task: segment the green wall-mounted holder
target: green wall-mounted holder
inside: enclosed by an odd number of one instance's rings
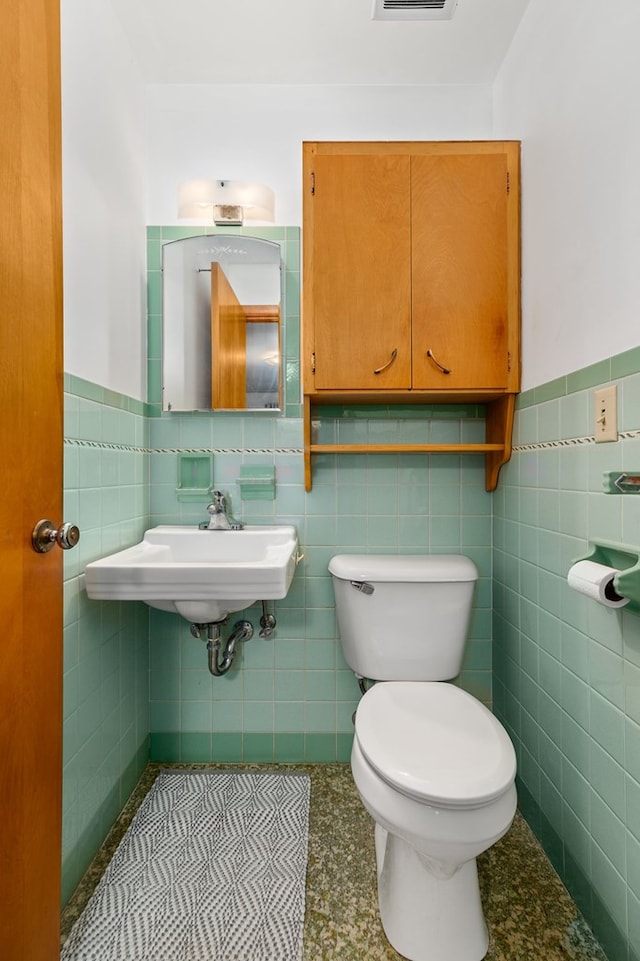
[[[242,465],[237,482],[242,500],[275,500],[275,467],[262,465],[254,466]]]
[[[613,583],[615,590],[621,595],[630,599],[630,603],[623,609],[640,612],[640,548],[633,547],[628,545],[615,542],[599,541],[589,541],[590,552],[583,557],[577,558],[576,562],[586,560],[609,567],[618,569],[620,573],[615,576]]]
[[[179,501],[199,501],[206,500],[210,495],[212,487],[212,456],[200,454],[178,454],[178,485],[176,489],[176,494]]]
[[[636,471],[606,471],[603,475],[603,489],[604,493],[613,494],[640,494],[640,470]]]

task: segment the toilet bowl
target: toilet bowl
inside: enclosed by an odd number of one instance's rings
[[[485,956],[489,941],[479,893],[475,858],[506,833],[516,811],[515,754],[507,734],[486,707],[457,687],[439,682],[384,682],[367,691],[357,709],[351,764],[354,780],[364,805],[376,823],[375,834],[379,908],[384,931],[396,950],[412,961],[479,961]]]
[[[366,692],[357,706],[351,768],[363,805],[374,819],[379,908],[383,928],[391,946],[411,961],[482,961],[490,942],[479,893],[476,858],[507,832],[516,811],[516,755],[507,733],[489,710],[463,689],[446,682],[460,675],[478,572],[470,558],[454,555],[338,555],[330,560],[340,637],[345,658]],[[366,678],[377,682],[367,690]]]

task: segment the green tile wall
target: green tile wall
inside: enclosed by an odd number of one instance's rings
[[[488,704],[491,700],[491,496],[484,491],[484,463],[481,457],[445,455],[331,455],[315,457],[313,491],[304,493],[299,367],[299,228],[270,228],[257,234],[284,244],[285,278],[286,407],[284,415],[211,413],[160,413],[161,303],[161,243],[194,233],[193,229],[149,227],[149,282],[150,402],[154,415],[150,421],[151,523],[197,523],[205,518],[205,502],[180,502],[175,494],[180,453],[194,449],[212,453],[214,485],[230,493],[235,514],[247,523],[294,523],[305,555],[287,599],[276,603],[277,636],[269,641],[255,638],[242,649],[231,672],[222,678],[212,678],[207,669],[205,645],[191,636],[188,624],[175,615],[151,611],[151,756],[158,760],[347,760],[351,750],[352,714],[359,696],[356,681],[343,660],[337,634],[332,590],[326,564],[335,552],[463,552],[474,558],[481,572],[470,643],[460,683]],[[483,410],[475,407],[325,409],[318,431],[323,437],[368,438],[371,442],[474,440],[484,433]],[[274,466],[276,477],[276,500],[241,501],[238,482],[242,466]],[[255,605],[246,614],[258,627],[261,610]]]
[[[84,567],[91,560],[136,542],[148,525],[148,469],[146,405],[67,374],[65,380],[64,517],[80,526],[82,536],[77,547],[64,556],[64,681],[62,902],[66,903],[131,792],[148,758],[148,611],[144,605],[94,602],[88,599],[82,585]]]
[[[158,277],[160,242],[176,235],[161,228],[149,228],[149,405],[143,405],[76,378],[67,378],[66,517],[79,517],[84,534],[79,551],[66,557],[64,888],[68,894],[124,799],[147,755],[147,731],[153,759],[320,761],[348,758],[357,688],[341,657],[327,563],[334,552],[465,552],[475,560],[481,572],[469,647],[460,683],[494,708],[512,734],[518,752],[520,804],[612,960],[638,961],[640,949],[640,617],[604,609],[568,589],[565,575],[572,560],[584,552],[589,537],[640,542],[640,498],[603,495],[600,480],[603,470],[640,465],[640,347],[527,392],[518,399],[514,454],[494,495],[485,494],[483,460],[467,455],[323,455],[314,459],[314,491],[303,491],[299,395],[298,232],[291,233],[287,314],[286,415],[160,414],[160,326]],[[195,450],[213,455],[214,483],[231,494],[236,511],[247,522],[294,522],[305,554],[287,599],[276,604],[277,636],[247,643],[231,673],[215,680],[207,671],[205,650],[180,617],[132,604],[96,605],[86,600],[79,576],[86,561],[137,540],[145,528],[156,523],[195,523],[203,518],[205,503],[177,501],[178,455]],[[482,429],[481,409],[326,410],[319,431],[326,437],[475,438]],[[605,380],[618,382],[621,440],[616,444],[592,445],[592,388]],[[241,502],[237,485],[241,465],[275,466],[276,500]],[[246,613],[257,625],[261,611],[256,605]]]
[[[635,349],[526,392],[519,400],[514,439],[515,453],[503,473],[493,499],[494,651],[494,709],[512,735],[518,754],[520,804],[564,880],[612,961],[640,958],[640,616],[625,610],[610,610],[569,589],[565,576],[573,560],[585,554],[589,538],[622,541],[640,550],[640,497],[603,494],[602,472],[620,468],[637,471],[640,460],[640,349]],[[593,444],[593,387],[610,382],[617,383],[621,438],[617,443]]]
[[[343,660],[336,627],[332,588],[326,565],[335,552],[406,552],[465,553],[474,559],[481,572],[468,651],[460,683],[486,703],[491,702],[491,496],[484,491],[484,464],[479,458],[454,456],[388,455],[333,455],[315,460],[313,490],[305,494],[301,452],[291,453],[277,447],[278,422],[273,423],[273,449],[254,454],[246,442],[247,418],[214,413],[204,422],[196,415],[174,414],[151,420],[151,523],[197,523],[205,518],[206,498],[201,504],[178,502],[175,487],[178,457],[185,432],[192,438],[195,423],[202,431],[201,445],[213,445],[214,483],[230,494],[234,512],[246,523],[292,523],[296,526],[304,555],[287,598],[274,604],[278,625],[276,637],[268,640],[255,637],[240,649],[236,665],[225,677],[213,678],[207,670],[205,644],[191,636],[188,623],[174,614],[151,611],[151,756],[158,760],[349,760],[352,729],[351,717],[359,696],[356,681]],[[276,496],[274,501],[241,501],[237,482],[242,464],[274,464],[276,475]],[[287,443],[301,448],[302,422],[287,421]],[[261,610],[256,604],[244,613],[258,628]],[[243,453],[224,452],[231,432],[234,449],[243,448]]]
[[[65,729],[63,893],[68,896],[127,796],[150,750],[153,759],[319,761],[348,758],[357,688],[340,652],[327,562],[335,551],[448,551],[469,553],[481,571],[470,641],[460,683],[494,708],[512,735],[518,752],[520,805],[612,960],[639,961],[640,941],[640,618],[628,611],[608,611],[567,589],[566,573],[572,560],[584,553],[588,537],[640,542],[640,498],[603,495],[602,471],[640,466],[640,347],[530,390],[519,397],[513,455],[494,495],[485,494],[483,460],[467,455],[327,455],[314,458],[314,491],[303,491],[299,394],[299,232],[287,229],[286,408],[284,415],[160,414],[160,360],[159,255],[161,241],[175,237],[177,229],[149,228],[149,404],[142,404],[75,377],[66,377],[65,517],[81,521],[81,546],[65,558]],[[305,554],[288,597],[275,605],[279,628],[273,640],[254,639],[240,652],[236,666],[226,677],[214,678],[207,672],[205,648],[180,617],[133,604],[95,604],[86,600],[80,576],[87,561],[136,541],[148,526],[159,523],[195,523],[203,518],[204,504],[177,501],[178,455],[194,451],[213,455],[214,483],[231,493],[235,508],[246,522],[294,522]],[[319,429],[326,438],[472,439],[482,433],[482,409],[424,408],[326,409]],[[621,440],[616,444],[592,444],[592,387],[618,382]],[[237,485],[241,464],[275,466],[276,500],[241,502]],[[257,625],[261,611],[256,605],[246,613]]]

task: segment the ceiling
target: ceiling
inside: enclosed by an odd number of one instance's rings
[[[493,81],[530,0],[460,0],[453,20],[424,22],[384,22],[371,20],[373,0],[156,0],[109,0],[140,62],[146,83],[348,84],[481,84]]]

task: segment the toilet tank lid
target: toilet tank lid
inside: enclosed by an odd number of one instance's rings
[[[461,582],[477,581],[478,571],[474,563],[470,558],[460,555],[424,555],[388,554],[372,555],[340,554],[331,558],[328,567],[331,574],[340,579],[347,580],[383,582]]]

